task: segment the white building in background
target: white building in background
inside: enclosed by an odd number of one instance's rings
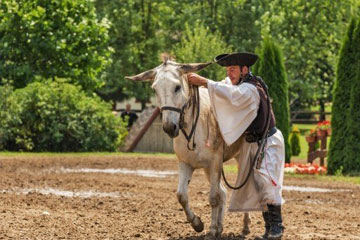
[[[121,111],[125,110],[125,105],[129,103],[131,105],[131,109],[134,111],[138,112],[141,111],[141,103],[136,101],[136,99],[135,98],[132,98],[125,100],[121,102],[116,102],[116,111]],[[158,104],[155,96],[153,96],[150,98],[150,102],[146,103],[146,107],[157,106]]]

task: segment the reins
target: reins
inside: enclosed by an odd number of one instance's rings
[[[263,158],[264,154],[264,150],[267,139],[267,135],[269,134],[269,130],[271,119],[270,114],[271,116],[271,109],[270,100],[268,92],[268,88],[267,86],[262,80],[258,79],[259,82],[262,86],[266,94],[267,98],[268,111],[266,126],[265,130],[260,141],[259,146],[250,167],[249,171],[243,183],[242,183],[235,187],[230,185],[226,179],[223,167],[222,168],[222,173],[223,179],[225,183],[230,189],[237,190],[242,188],[247,182],[251,174],[256,163],[258,163],[255,168],[259,169],[261,164],[261,162],[259,159],[259,154],[261,159]],[[224,141],[223,150],[223,162],[224,160],[225,147],[225,143]]]

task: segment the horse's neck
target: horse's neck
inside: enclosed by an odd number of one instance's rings
[[[184,114],[184,122],[187,125],[183,128],[187,131],[190,131],[194,121],[197,116],[197,104],[191,98],[190,105],[190,106],[185,109]],[[199,113],[201,115],[206,116],[210,114],[210,110],[206,107],[209,103],[208,104],[209,99],[206,98],[200,93],[201,89],[198,89],[199,93],[199,100],[198,98],[200,110]],[[203,122],[200,116],[199,118],[196,129],[201,128],[205,126],[202,126]],[[196,89],[194,88],[189,88],[190,89],[189,91],[191,95],[192,96],[196,95]]]
[[[195,113],[194,105],[191,99],[190,102],[191,104],[184,109],[184,121],[185,125],[184,126],[184,130],[190,131],[194,120],[196,116],[194,113]]]
[[[187,79],[187,75],[183,75],[182,78],[182,83],[189,97],[188,100],[190,100],[191,105],[185,109],[184,114],[184,122],[186,126],[183,127],[186,132],[190,132],[191,129],[196,117],[197,112],[196,107],[197,107],[195,102],[194,104],[193,98],[196,94],[196,89],[194,86],[190,86],[188,83]],[[200,110],[199,114],[203,115],[207,115],[210,114],[210,110],[208,108],[204,108],[204,106],[210,104],[208,103],[209,99],[203,97],[205,96],[201,94],[201,88],[199,87],[198,89],[199,93],[199,97],[198,101],[200,101],[199,106],[200,104]],[[196,128],[198,129],[206,126],[201,126],[203,125],[203,121],[199,118]]]

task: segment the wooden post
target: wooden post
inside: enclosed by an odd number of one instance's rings
[[[327,149],[326,151],[327,143],[327,139],[328,135],[326,131],[327,130],[320,130],[323,131],[320,136],[320,134],[316,135],[315,142],[308,142],[309,148],[307,162],[312,164],[315,159],[319,157],[320,159],[320,166],[324,166],[325,164],[325,158],[327,154]],[[315,144],[316,146],[317,141],[320,141],[320,149],[315,149]]]
[[[324,136],[320,138],[321,142],[320,146],[321,150],[319,150],[323,153],[321,157],[320,158],[320,166],[324,166],[325,162],[325,160],[324,162],[326,156],[327,150],[326,151],[327,143],[327,135]]]

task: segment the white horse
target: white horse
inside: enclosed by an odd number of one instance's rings
[[[220,133],[218,125],[210,107],[210,101],[208,92],[206,88],[199,88],[200,104],[200,110],[198,123],[192,141],[196,143],[196,148],[192,151],[187,148],[188,141],[182,133],[178,134],[181,125],[188,134],[191,129],[193,120],[196,116],[196,111],[193,111],[192,106],[194,102],[192,98],[194,88],[187,83],[187,73],[199,71],[211,63],[180,64],[164,58],[163,63],[157,67],[134,76],[125,78],[137,81],[144,81],[149,80],[153,82],[152,87],[155,91],[162,113],[163,130],[174,140],[174,149],[179,161],[179,179],[177,193],[177,197],[185,212],[187,219],[191,224],[195,231],[200,232],[205,228],[200,218],[194,214],[189,205],[188,194],[188,185],[195,169],[203,168],[210,183],[210,187],[209,202],[212,208],[210,232],[205,236],[210,239],[219,237],[223,230],[223,220],[226,201],[226,190],[221,182],[221,174],[223,162],[236,156],[239,152],[240,146],[244,140],[242,137],[229,147],[225,146],[225,151],[223,155],[224,144],[226,145]],[[250,217],[248,213],[245,213],[244,217],[242,234],[249,234]],[[181,124],[180,113],[175,109],[181,109],[184,105],[184,110],[183,123]]]

